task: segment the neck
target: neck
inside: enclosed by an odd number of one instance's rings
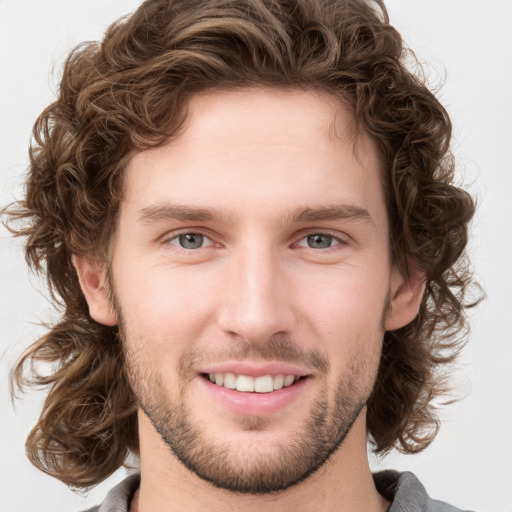
[[[145,415],[139,414],[139,425],[141,468],[141,485],[132,502],[131,512],[177,512],[193,510],[207,510],[211,512],[226,512],[226,510],[243,510],[249,512],[265,510],[275,512],[290,510],[297,512],[331,511],[342,512],[354,511],[375,512],[384,512],[390,504],[376,490],[367,460],[365,414],[360,415],[341,447],[319,470],[302,482],[282,492],[266,495],[252,495],[235,493],[217,488],[197,476],[181,464],[163,443]]]

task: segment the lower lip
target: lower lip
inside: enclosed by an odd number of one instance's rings
[[[216,385],[205,378],[199,377],[202,383],[215,400],[228,409],[237,414],[249,416],[263,416],[272,414],[284,408],[296,400],[301,392],[303,392],[310,379],[309,377],[303,378],[292,385],[269,393],[245,392],[241,392]]]

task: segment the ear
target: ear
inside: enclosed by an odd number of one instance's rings
[[[106,283],[106,273],[105,265],[97,261],[84,257],[74,256],[73,261],[79,280],[80,285],[89,307],[89,314],[98,323],[108,326],[113,326],[117,324],[117,316],[110,301]]]
[[[423,298],[425,287],[425,275],[413,260],[408,260],[409,273],[408,277],[404,275],[394,266],[391,279],[391,295],[388,313],[385,322],[385,330],[390,331],[398,329],[405,326],[414,320],[418,313]]]

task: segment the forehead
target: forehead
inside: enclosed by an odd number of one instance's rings
[[[364,132],[354,141],[352,115],[339,100],[323,92],[273,89],[243,89],[234,91],[211,92],[194,97],[189,103],[187,120],[180,134],[164,146],[136,154],[127,167],[124,208],[140,210],[161,203],[180,204],[226,211],[235,216],[249,212],[281,215],[302,205],[314,207],[340,203],[367,209],[375,215],[382,215],[383,195],[380,166],[375,145]]]

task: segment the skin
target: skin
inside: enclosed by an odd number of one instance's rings
[[[110,301],[105,267],[85,257],[74,260],[92,318],[106,325],[121,324],[131,384],[141,406],[139,417],[141,486],[132,504],[132,510],[148,511],[185,510],[217,510],[384,511],[390,504],[377,492],[367,463],[365,405],[376,378],[384,330],[393,330],[408,324],[417,314],[423,290],[421,277],[405,279],[390,262],[389,229],[377,151],[370,138],[362,134],[354,147],[350,129],[351,115],[336,99],[317,92],[264,89],[247,89],[198,95],[190,102],[188,122],[182,134],[165,146],[135,155],[126,169],[125,188],[112,255],[110,288],[115,297],[115,308]],[[323,424],[332,427],[320,444],[331,449],[322,463],[278,492],[254,494],[234,492],[214,486],[193,468],[184,467],[167,437],[176,434],[177,416],[197,433],[193,444],[185,445],[185,453],[212,451],[214,459],[200,462],[207,471],[222,454],[225,471],[246,476],[280,463],[280,470],[293,474],[297,462],[285,457],[293,442],[316,434],[307,427],[319,401],[325,404]],[[308,371],[308,376],[293,402],[269,414],[235,413],[210,395],[198,370],[211,363],[244,361],[258,366],[288,358]],[[176,207],[205,208],[217,213],[212,219],[176,218]],[[181,248],[179,234],[202,233],[203,245],[194,249]],[[322,234],[323,247],[312,246],[310,235]],[[323,211],[316,219],[303,212]],[[325,365],[312,364],[315,354]],[[299,449],[307,452],[308,441]]]

